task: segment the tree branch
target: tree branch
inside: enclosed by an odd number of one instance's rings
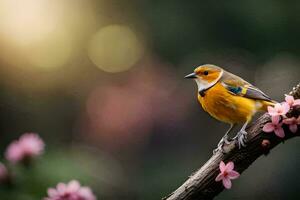
[[[224,188],[221,182],[216,182],[215,179],[219,172],[219,163],[222,161],[233,161],[235,164],[235,170],[241,173],[245,170],[259,157],[264,154],[268,154],[271,149],[288,139],[296,136],[300,136],[300,130],[296,134],[290,132],[286,126],[284,126],[286,136],[282,139],[273,134],[263,132],[262,129],[263,125],[271,120],[269,114],[265,114],[247,128],[248,137],[247,147],[239,149],[234,141],[228,145],[224,146],[225,154],[219,151],[214,155],[196,172],[182,185],[175,191],[162,200],[189,200],[212,199],[224,190]],[[296,98],[294,99],[300,98],[300,83],[289,93]],[[298,107],[289,112],[288,117],[300,115],[300,108]]]

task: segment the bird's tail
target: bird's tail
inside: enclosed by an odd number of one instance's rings
[[[273,106],[277,103],[279,103],[277,101],[273,100],[271,101],[262,101],[262,105],[261,110],[263,111],[267,111],[267,107],[269,106]]]

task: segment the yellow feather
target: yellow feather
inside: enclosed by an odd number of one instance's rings
[[[204,97],[198,94],[198,99],[204,110],[212,116],[217,119],[224,122],[232,124],[237,123],[242,123],[251,120],[252,116],[259,110],[265,110],[270,103],[265,101],[251,99],[229,93],[227,89],[220,83],[217,83],[211,88],[206,91]]]
[[[247,87],[242,87],[242,90],[241,92],[244,96],[247,92]]]

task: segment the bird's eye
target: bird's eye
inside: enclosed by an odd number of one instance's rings
[[[208,75],[210,73],[208,71],[204,71],[203,73],[204,75]]]

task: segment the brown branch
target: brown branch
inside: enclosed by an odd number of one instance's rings
[[[281,139],[273,134],[263,132],[262,129],[263,125],[271,120],[269,114],[265,114],[247,128],[248,136],[247,146],[245,148],[239,149],[234,141],[224,147],[226,153],[225,154],[219,151],[214,155],[196,172],[181,186],[167,197],[163,198],[165,200],[191,200],[212,199],[224,190],[224,188],[221,182],[216,182],[215,179],[219,172],[219,165],[220,161],[233,161],[235,164],[235,169],[241,173],[245,170],[258,158],[262,155],[269,153],[270,150],[282,142],[288,139],[296,136],[300,136],[300,130],[296,134],[290,132],[286,126],[284,126],[286,135],[284,139]],[[289,93],[296,98],[300,98],[300,83]],[[300,116],[300,107],[292,110],[289,114],[291,116]]]

